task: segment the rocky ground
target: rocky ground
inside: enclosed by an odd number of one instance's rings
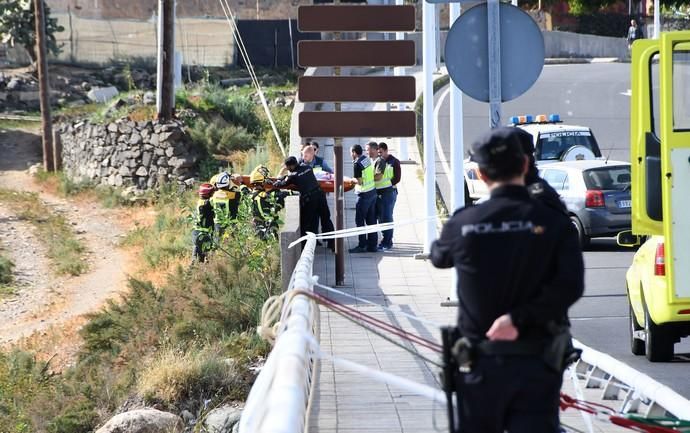
[[[86,245],[88,250],[89,272],[77,277],[55,276],[45,253],[45,245],[37,237],[30,223],[19,220],[7,206],[0,205],[0,240],[7,254],[15,264],[16,293],[0,301],[0,343],[10,343],[39,332],[46,333],[50,327],[59,327],[74,318],[97,309],[126,288],[126,273],[129,263],[127,253],[117,246],[126,229],[122,212],[105,209],[96,202],[67,200],[42,189],[28,173],[27,167],[40,159],[40,138],[28,131],[0,131],[0,187],[20,191],[38,192],[40,198],[53,212],[61,214],[70,222],[75,232]]]
[[[58,65],[50,64],[49,69],[50,74],[51,104],[55,107],[76,107],[95,102],[104,102],[116,97],[118,93],[136,90],[142,95],[138,98],[131,94],[127,100],[120,100],[116,98],[113,109],[119,108],[125,103],[130,105],[139,104],[150,105],[155,104],[156,73],[149,73],[146,69],[127,66],[113,66],[97,69],[89,69],[66,65]],[[34,112],[39,110],[39,84],[35,73],[28,67],[22,68],[0,68],[0,114],[5,113],[22,114],[26,112]],[[223,73],[214,72],[213,81],[217,81],[223,87],[251,85],[250,77],[227,77],[227,72]],[[293,92],[283,92],[268,103],[273,106],[292,106],[295,96]],[[283,78],[263,74],[259,79],[262,85],[282,83]],[[195,71],[186,78],[196,81],[202,78],[200,71]],[[252,98],[255,103],[259,103],[259,97],[255,94]]]

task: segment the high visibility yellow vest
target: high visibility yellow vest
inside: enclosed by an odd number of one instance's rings
[[[371,159],[367,157],[361,160],[360,163],[363,167],[362,174],[362,183],[356,185],[355,189],[358,194],[367,192],[371,191],[375,189],[374,171],[374,167],[373,163]]]
[[[376,189],[382,189],[387,188],[393,186],[391,181],[394,175],[394,170],[392,164],[386,164],[384,171],[380,180],[375,181],[375,185]]]
[[[226,225],[234,219],[234,215],[231,215],[230,202],[238,199],[239,193],[231,190],[217,190],[210,200],[214,211],[214,224]]]
[[[211,232],[213,229],[212,225],[214,221],[206,220],[204,213],[204,208],[209,204],[209,199],[204,199],[198,198],[196,206],[196,211],[194,215],[194,229],[198,231],[205,232]]]

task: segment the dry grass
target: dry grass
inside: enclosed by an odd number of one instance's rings
[[[222,356],[219,350],[207,348],[200,351],[192,349],[185,352],[170,349],[166,349],[157,356],[141,374],[137,387],[138,392],[147,402],[160,402],[166,404],[172,404],[189,397],[197,397],[212,390],[216,393],[234,388],[238,379],[238,375],[233,361]]]
[[[59,274],[79,275],[85,272],[88,268],[85,255],[86,248],[83,244],[75,235],[70,226],[64,217],[53,213],[39,198],[37,194],[16,191],[0,188],[0,202],[9,206],[16,212],[18,216],[36,227],[48,250],[48,256]]]

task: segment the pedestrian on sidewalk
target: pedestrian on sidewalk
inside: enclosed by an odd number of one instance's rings
[[[392,155],[388,154],[388,145],[384,141],[378,144],[378,157],[375,163],[375,185],[377,193],[377,217],[378,223],[386,223],[393,222],[393,213],[397,198],[398,191],[396,185],[400,182],[401,176],[401,172],[400,161]],[[393,229],[389,229],[382,232],[382,240],[378,247],[378,251],[385,251],[390,250],[393,246]]]
[[[639,39],[643,39],[644,35],[642,29],[638,25],[635,19],[630,20],[630,26],[628,29],[627,37],[628,47],[630,49],[634,41]]]
[[[559,403],[563,369],[569,354],[567,343],[571,340],[567,325],[567,309],[583,294],[584,268],[576,233],[568,217],[531,198],[524,184],[529,162],[522,149],[516,128],[505,127],[492,130],[472,145],[472,153],[479,166],[480,177],[490,189],[490,199],[483,203],[457,211],[443,228],[440,238],[431,245],[431,260],[435,266],[444,268],[455,267],[458,275],[457,293],[459,301],[458,332],[462,337],[455,344],[454,354],[460,368],[455,383],[458,401],[457,412],[461,433],[553,433],[559,431]]]
[[[301,235],[303,236],[308,232],[317,233],[318,220],[321,219],[324,232],[334,231],[334,227],[330,217],[330,212],[325,195],[318,182],[311,167],[305,163],[298,163],[297,157],[291,156],[285,160],[284,165],[290,173],[284,178],[273,183],[274,187],[281,188],[290,185],[294,185],[300,193],[300,223]],[[335,243],[333,239],[327,241],[327,247],[333,251],[335,250]]]
[[[353,160],[355,185],[355,191],[357,195],[357,199],[355,213],[355,220],[357,228],[376,224],[376,202],[377,196],[375,187],[374,172],[374,164],[371,158],[368,156],[376,143],[372,142],[367,145],[367,155],[364,155],[361,145],[357,144],[351,147],[351,155]],[[350,249],[349,253],[376,252],[378,235],[375,231],[371,233],[359,235],[357,246]]]

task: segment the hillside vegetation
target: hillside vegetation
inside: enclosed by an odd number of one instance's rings
[[[254,377],[254,371],[270,348],[258,338],[255,330],[264,300],[281,292],[279,249],[276,239],[262,240],[255,236],[248,199],[241,205],[236,227],[219,244],[205,264],[191,264],[191,215],[196,196],[195,191],[176,184],[168,184],[149,195],[142,212],[153,210],[155,214],[152,223],[135,225],[123,241],[123,245],[138,252],[140,269],[129,271],[129,291],[120,299],[111,301],[98,312],[91,315],[79,332],[80,342],[78,355],[71,366],[57,369],[50,362],[18,347],[0,353],[0,432],[13,433],[39,432],[74,433],[91,431],[114,414],[125,410],[152,405],[178,414],[187,409],[197,418],[222,403],[245,399]],[[263,113],[252,101],[251,89],[222,89],[214,84],[203,83],[178,93],[178,109],[187,123],[192,140],[207,151],[207,157],[201,168],[206,176],[229,164],[239,171],[260,162],[276,165],[281,159]],[[111,206],[122,206],[118,192],[74,183],[61,174],[42,174],[37,180],[65,195],[94,194]],[[287,140],[290,109],[273,107],[281,133]],[[11,263],[3,267],[11,270]]]

